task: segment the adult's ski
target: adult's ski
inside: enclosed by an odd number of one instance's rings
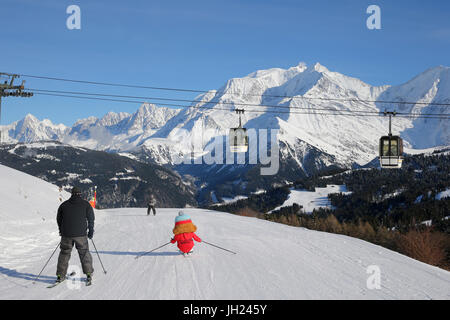
[[[53,288],[65,281],[68,277],[72,277],[76,275],[76,272],[74,271],[72,272],[63,279],[60,281],[56,281],[52,284],[46,287],[49,288]]]

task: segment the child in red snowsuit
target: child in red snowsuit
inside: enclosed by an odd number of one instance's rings
[[[192,222],[190,217],[182,212],[181,211],[175,220],[175,226],[172,232],[176,235],[171,239],[171,244],[176,242],[179,249],[183,254],[187,254],[191,253],[194,245],[194,240],[198,242],[202,241],[194,232],[198,229]]]

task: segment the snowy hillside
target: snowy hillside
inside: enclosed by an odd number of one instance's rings
[[[287,206],[291,206],[295,203],[303,207],[304,213],[312,213],[314,209],[323,207],[327,208],[331,208],[331,202],[328,196],[329,194],[336,193],[350,194],[345,185],[327,185],[325,188],[316,187],[314,192],[305,190],[296,190],[293,188],[289,189],[291,190],[288,199],[280,206],[272,210],[273,211],[279,210],[281,208]]]
[[[164,167],[135,160],[131,157],[118,154],[92,150],[80,147],[75,147],[55,141],[43,141],[32,143],[5,144],[0,146],[0,163],[7,166],[32,175],[59,186],[68,191],[75,185],[81,187],[86,197],[90,197],[89,190],[93,190],[94,186],[98,186],[97,199],[97,207],[102,208],[108,208],[146,206],[148,194],[153,193],[161,207],[183,207],[187,205],[196,205],[195,195],[196,189],[194,185],[184,180],[176,173]]]
[[[96,210],[95,242],[107,271],[105,276],[93,250],[95,272],[93,285],[89,287],[77,286],[77,280],[63,284],[53,289],[47,289],[46,285],[55,280],[56,257],[53,258],[36,284],[31,284],[59,242],[55,218],[59,194],[57,188],[46,182],[0,165],[0,299],[351,299],[450,299],[450,273],[364,241],[344,236],[306,230],[261,220],[199,209],[185,209],[198,227],[197,234],[205,240],[238,253],[234,255],[203,243],[196,243],[193,256],[186,258],[177,253],[176,245],[170,245],[137,260],[135,256],[170,241],[173,221],[179,209],[159,209],[156,216],[145,216],[145,209],[128,209]],[[368,266],[379,266],[381,273],[381,289],[371,289],[367,288]],[[72,253],[71,265],[79,266],[78,256]]]

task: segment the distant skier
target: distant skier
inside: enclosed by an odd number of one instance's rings
[[[70,199],[62,203],[58,209],[57,218],[57,222],[61,238],[60,247],[61,250],[59,255],[56,276],[57,274],[57,282],[61,282],[65,280],[72,249],[75,244],[82,266],[83,273],[87,275],[87,282],[90,283],[94,269],[91,255],[89,251],[88,238],[92,239],[94,232],[94,222],[95,218],[93,209],[89,202],[82,199],[80,189],[74,186]]]
[[[149,215],[151,209],[153,212],[154,217],[156,214],[155,206],[156,204],[156,200],[153,194],[150,194],[150,197],[147,206],[147,215]]]
[[[180,211],[178,215],[175,219],[175,226],[173,232],[175,235],[170,242],[173,243],[177,242],[178,249],[183,253],[184,257],[193,252],[194,242],[193,240],[199,242],[203,241],[194,233],[198,229],[192,222],[190,216]]]

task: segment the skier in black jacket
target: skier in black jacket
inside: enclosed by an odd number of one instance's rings
[[[72,190],[72,195],[70,199],[62,203],[58,209],[57,218],[57,222],[61,238],[60,249],[61,249],[58,260],[57,271],[57,283],[65,280],[71,253],[74,244],[79,255],[83,271],[87,276],[88,281],[91,281],[92,274],[94,270],[93,268],[92,257],[89,251],[88,238],[92,239],[94,232],[94,222],[95,218],[92,206],[86,201],[81,198],[81,190],[75,186]]]

